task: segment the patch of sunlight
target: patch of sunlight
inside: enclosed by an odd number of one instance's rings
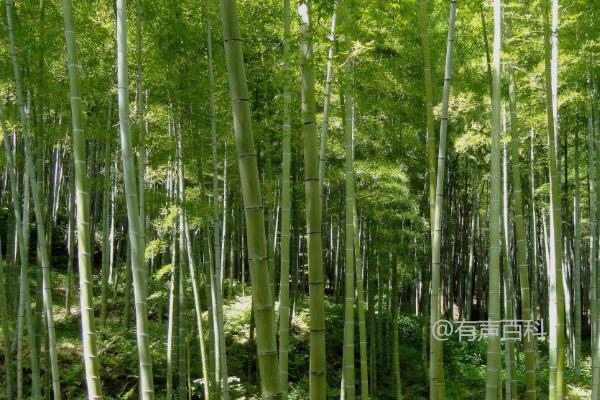
[[[223,305],[225,317],[230,318],[238,319],[243,317],[248,316],[251,311],[252,303],[252,296],[241,296],[237,298],[235,303]],[[274,305],[275,316],[276,318],[278,313],[279,307],[279,303],[277,300]]]
[[[70,341],[62,341],[60,344],[60,348],[63,349],[67,349],[74,350],[78,348],[79,347],[78,344],[75,343]]]
[[[252,305],[252,296],[241,296],[236,299],[236,302],[228,305],[224,305],[224,312],[227,317],[237,317],[241,314],[249,313]]]
[[[223,311],[224,315],[226,332],[238,343],[243,345],[249,343],[249,326],[252,303],[252,296],[241,296],[233,303],[223,306]]]
[[[309,318],[309,313],[305,310],[299,310],[297,308],[292,320],[292,324],[297,330],[299,334],[304,335],[310,333]]]
[[[63,340],[65,339],[58,341],[58,351],[64,354],[73,354],[82,355],[83,353],[81,342],[74,340]]]
[[[567,385],[567,400],[586,400],[591,398],[591,389],[584,387],[579,387],[572,385]]]
[[[64,322],[67,318],[68,316],[66,307],[59,306],[55,306],[54,309],[54,321],[57,322]],[[78,316],[80,312],[80,306],[77,304],[71,306],[70,311],[71,315],[73,315]]]

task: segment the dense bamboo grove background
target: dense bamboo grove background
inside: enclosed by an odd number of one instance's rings
[[[300,1],[210,0],[154,1],[2,0],[0,47],[0,122],[3,151],[0,157],[0,399],[335,399],[553,399],[600,399],[600,252],[598,227],[600,160],[600,3],[596,0],[537,0],[527,3],[504,0],[338,0]],[[515,320],[543,326],[543,331],[509,342],[500,331],[484,331],[484,322]],[[468,323],[477,323],[476,341],[465,340],[456,330]],[[455,331],[450,337],[437,335],[445,320]]]

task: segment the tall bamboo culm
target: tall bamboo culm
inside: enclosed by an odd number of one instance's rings
[[[501,88],[500,61],[502,24],[500,0],[494,0],[493,4],[494,24],[493,52],[492,61],[492,90],[491,119],[492,123],[491,144],[490,200],[489,225],[489,269],[488,320],[492,323],[496,323],[501,319],[500,308],[500,221],[501,195],[500,134],[500,106]],[[486,400],[494,400],[498,399],[500,364],[500,339],[498,333],[490,332],[487,343]]]
[[[37,180],[35,167],[34,167],[29,125],[29,117],[26,108],[17,55],[17,48],[13,20],[13,4],[11,0],[6,0],[7,25],[10,45],[10,56],[14,74],[16,94],[23,135],[23,140],[25,156],[25,166],[29,182],[24,183],[30,185],[33,199],[37,230],[37,243],[41,260],[42,290],[42,300],[47,330],[47,346],[51,369],[53,400],[60,400],[61,394],[57,351],[53,309],[52,293],[50,286],[49,260],[46,231],[46,222],[39,193],[40,187]]]
[[[428,195],[429,209],[430,241],[433,246],[433,230],[435,214],[436,188],[436,170],[435,137],[433,107],[433,91],[430,52],[429,25],[428,0],[419,0],[419,15],[423,56],[423,69],[425,88],[424,96],[426,111],[426,130],[428,175]],[[429,271],[424,268],[423,277],[423,300],[422,315],[429,313],[430,279]],[[423,334],[422,355],[424,362],[424,367],[427,368],[428,338],[430,334],[428,325],[423,323]]]
[[[250,100],[247,84],[236,0],[220,0],[225,56],[228,74],[241,183],[247,233],[248,257],[253,293],[253,308],[256,330],[256,340],[262,398],[277,400],[282,398],[279,373],[277,346],[274,329],[274,309],[271,291],[267,257],[267,249],[264,214],[257,163],[257,157],[251,119]]]
[[[196,263],[192,246],[186,213],[183,206],[186,202],[185,193],[185,181],[183,171],[183,159],[182,159],[181,138],[178,142],[179,155],[178,160],[179,167],[178,182],[180,201],[180,223],[183,234],[182,239],[184,242],[184,250],[187,261],[189,275],[192,288],[192,293],[196,323],[198,343],[200,350],[202,374],[205,383],[203,386],[204,399],[211,400],[210,391],[209,365],[207,360],[202,313],[200,298],[201,287],[198,282],[198,276]]]
[[[302,133],[304,144],[304,176],[306,199],[306,215],[308,259],[309,306],[310,320],[310,359],[309,363],[310,373],[309,383],[311,400],[324,400],[326,395],[325,325],[324,306],[324,278],[321,233],[322,207],[320,195],[319,172],[315,102],[314,56],[313,50],[312,31],[310,17],[310,1],[299,3],[298,12],[300,20],[300,59],[302,75]]]
[[[76,37],[73,25],[72,6],[71,0],[63,0],[63,13],[69,78],[73,140],[73,150],[75,181],[75,196],[76,208],[78,257],[82,336],[88,398],[96,400],[102,398],[99,361],[97,355],[96,332],[94,312],[93,285],[91,266],[91,256],[89,224],[90,214],[90,197],[88,189],[85,140],[82,117],[82,102],[80,86],[80,75],[77,51]]]
[[[329,38],[330,46],[328,51],[328,55],[326,69],[326,76],[324,100],[323,113],[322,128],[320,140],[319,165],[319,180],[321,187],[321,193],[324,182],[324,174],[326,155],[327,136],[329,127],[329,117],[330,111],[331,89],[334,79],[334,70],[333,66],[336,49],[336,39],[335,32],[337,20],[337,14],[338,0],[334,0],[332,17],[330,27]]]
[[[121,151],[127,210],[128,229],[131,257],[131,264],[135,304],[136,322],[136,332],[139,362],[140,384],[139,391],[141,400],[154,400],[154,387],[148,325],[146,284],[147,286],[146,270],[144,260],[144,248],[143,233],[140,229],[140,216],[136,175],[133,152],[129,110],[129,88],[127,49],[127,0],[116,0],[117,24],[117,61],[118,83],[119,126],[121,145]]]
[[[516,248],[521,297],[521,307],[522,319],[532,321],[534,318],[530,302],[529,267],[527,260],[527,250],[526,235],[523,212],[523,201],[520,166],[519,145],[520,140],[517,113],[516,83],[514,66],[511,62],[508,67],[509,91],[510,128],[511,140],[511,155],[514,219],[516,239]],[[528,400],[535,400],[537,395],[535,361],[535,335],[524,335],[524,344],[526,375],[526,394]],[[505,17],[507,30],[507,39],[512,38],[512,30],[509,17]]]
[[[558,0],[552,0],[552,32],[550,26],[548,14],[548,4],[543,3],[544,19],[545,83],[548,145],[548,154],[550,193],[550,236],[551,264],[549,270],[550,295],[549,300],[549,325],[549,400],[563,400],[563,374],[565,354],[565,322],[565,311],[563,277],[562,224],[559,182],[560,178],[557,166],[557,137],[556,127],[557,109],[554,105],[556,95],[557,63],[551,60],[556,57],[551,56],[557,49],[556,29],[558,16]]]
[[[574,231],[574,269],[573,274],[575,323],[574,334],[575,336],[574,341],[575,349],[574,347],[573,360],[575,373],[576,377],[580,375],[581,345],[581,334],[582,322],[581,317],[582,313],[581,284],[581,231],[580,184],[579,161],[580,156],[579,143],[579,131],[576,129],[575,136],[575,190],[573,203],[574,207],[573,217]]]
[[[361,252],[361,228],[359,222],[355,196],[353,217],[354,227],[354,247],[356,274],[356,287],[357,297],[358,319],[359,343],[360,373],[360,385],[361,399],[368,399],[369,389],[367,340],[366,327],[365,302],[365,296],[363,275],[364,271],[363,264],[363,260]]]
[[[5,263],[2,258],[2,254],[0,252],[0,318],[2,318],[1,327],[3,336],[2,337],[4,344],[4,363],[6,374],[5,372],[6,393],[5,393],[7,400],[12,400],[14,395],[14,375],[12,357],[12,339],[9,330],[9,321],[7,303],[7,297],[5,287],[6,277],[4,269]],[[8,138],[4,136],[4,140],[8,140]]]
[[[141,241],[143,249],[145,247],[146,237],[146,213],[145,190],[146,154],[144,95],[142,83],[143,81],[142,58],[142,11],[141,0],[136,0],[135,18],[136,36],[135,40],[136,64],[136,109],[138,140],[138,164],[139,204]]]
[[[592,399],[597,399],[600,388],[600,365],[598,361],[600,358],[600,337],[596,334],[598,325],[597,320],[598,316],[597,307],[597,258],[596,256],[598,243],[596,215],[596,154],[594,146],[593,105],[592,107],[593,97],[591,79],[591,74],[588,68],[587,76],[589,96],[587,110],[587,138],[588,160],[587,169],[589,180],[589,200],[590,240],[589,245],[590,253],[589,257],[590,281],[590,296],[589,296],[591,316],[591,327],[592,337],[596,339],[591,343],[592,361],[593,366],[592,373]]]
[[[31,306],[30,291],[27,269],[28,254],[24,231],[21,209],[18,195],[15,165],[10,138],[6,129],[3,107],[0,103],[0,123],[2,131],[4,147],[7,161],[8,176],[10,184],[11,199],[15,217],[15,225],[19,249],[19,256],[21,265],[20,274],[20,286],[19,313],[17,324],[18,328],[17,337],[17,347],[22,346],[22,315],[25,314],[29,340],[31,367],[31,398],[34,400],[41,400],[41,389],[38,354]],[[17,366],[17,398],[22,397],[22,379],[21,364],[22,350],[18,349],[16,362]]]
[[[286,400],[288,396],[288,360],[290,311],[289,298],[290,258],[291,198],[291,184],[290,180],[291,170],[291,121],[290,110],[291,96],[289,84],[290,73],[289,68],[290,59],[291,19],[291,13],[290,0],[284,0],[283,16],[284,28],[283,83],[283,121],[282,132],[283,136],[282,147],[281,209],[280,280],[279,297],[279,374],[282,394],[282,398]]]
[[[209,1],[205,1],[206,17],[206,32],[208,61],[209,95],[209,103],[211,138],[212,162],[213,173],[212,180],[212,204],[211,208],[212,216],[212,262],[209,266],[211,279],[211,296],[213,316],[213,332],[214,341],[213,345],[215,355],[214,366],[215,372],[219,385],[217,389],[221,391],[221,395],[225,400],[229,399],[229,392],[226,351],[223,331],[224,327],[223,322],[222,287],[223,279],[220,232],[219,205],[218,169],[217,150],[218,145],[217,140],[216,108],[212,40],[212,19]],[[225,191],[222,198],[226,199]]]
[[[347,58],[344,63],[343,74],[344,123],[345,169],[345,293],[343,347],[343,389],[345,396],[345,400],[355,400],[355,361],[354,353],[355,323],[354,319],[355,311],[355,271],[354,238],[355,234],[354,227],[354,206],[355,198],[353,157],[354,153],[354,98],[352,82],[353,67],[352,52],[352,6],[353,0],[344,0],[344,47],[347,52]]]
[[[442,215],[445,171],[446,149],[446,140],[448,125],[448,110],[452,71],[452,59],[457,7],[457,0],[451,0],[449,17],[443,93],[442,100],[442,112],[440,124],[438,151],[438,158],[436,176],[434,218],[432,238],[432,259],[430,305],[430,368],[429,372],[430,384],[430,400],[445,400],[446,395],[443,366],[443,350],[442,341],[438,339],[434,333],[435,326],[441,315],[440,308],[440,276],[441,252]]]

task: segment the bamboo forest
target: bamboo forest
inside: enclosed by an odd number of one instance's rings
[[[275,400],[600,400],[600,0],[0,0],[0,399]]]

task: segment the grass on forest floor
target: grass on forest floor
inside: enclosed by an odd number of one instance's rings
[[[135,399],[137,387],[137,352],[134,322],[126,329],[122,321],[122,298],[120,293],[110,299],[107,326],[98,330],[99,357],[102,370],[103,389],[107,399]],[[224,314],[228,365],[230,377],[232,399],[257,399],[257,372],[255,346],[250,335],[251,313],[250,289],[245,288],[243,296],[240,285],[233,288],[234,295],[225,301]],[[70,315],[66,312],[64,297],[65,277],[63,273],[52,271],[55,320],[63,394],[65,399],[84,399],[85,393],[78,303],[72,305]],[[460,342],[453,336],[444,347],[444,355],[448,400],[481,400],[485,389],[486,342]],[[399,326],[401,374],[405,399],[427,399],[427,382],[425,366],[421,359],[422,326],[429,321],[407,314],[400,316]],[[291,384],[290,399],[308,399],[309,318],[306,299],[299,299],[290,331],[289,371]],[[164,279],[152,283],[149,305],[150,313],[149,326],[157,399],[164,398],[166,369],[167,289]],[[328,399],[339,399],[343,327],[343,306],[326,301],[327,338],[327,361]],[[566,400],[590,399],[591,373],[589,354],[584,354],[581,364],[581,374],[577,379],[572,368],[566,368]],[[391,352],[386,339],[378,345],[380,381],[376,382],[377,394],[373,399],[392,399]],[[194,394],[201,392],[201,367],[197,337],[190,335],[189,341],[192,388]],[[547,343],[541,341],[538,380],[539,400],[548,398],[543,394],[547,387]],[[521,396],[525,390],[525,371],[522,351],[518,351],[517,370],[518,391]],[[195,320],[190,299],[186,316],[189,332],[195,332]],[[5,388],[1,378],[4,374],[2,362],[0,366],[0,399]],[[208,331],[207,312],[203,316],[204,332]],[[26,370],[24,387],[28,389],[28,370]],[[26,369],[28,364],[28,352],[24,357]],[[386,334],[386,326],[376,326]],[[587,349],[589,344],[584,343],[582,349]]]

